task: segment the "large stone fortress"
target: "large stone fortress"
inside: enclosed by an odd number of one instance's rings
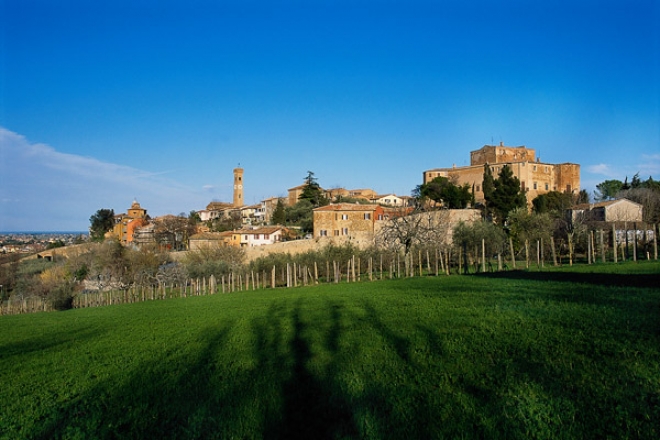
[[[513,173],[521,182],[521,187],[526,193],[528,204],[539,195],[552,191],[566,192],[572,194],[577,194],[580,190],[580,165],[571,163],[554,164],[544,163],[535,155],[535,150],[522,146],[516,147],[504,146],[501,141],[499,146],[486,145],[480,149],[470,152],[470,166],[431,169],[423,172],[423,183],[427,183],[437,177],[445,177],[460,185],[467,183],[474,188],[476,202],[484,202],[482,183],[483,179],[484,165],[489,164],[494,177],[497,178],[502,168],[506,165],[510,167]]]

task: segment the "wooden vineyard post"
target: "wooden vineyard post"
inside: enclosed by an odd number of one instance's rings
[[[383,256],[381,252],[380,257],[380,278],[382,281],[383,277]],[[656,253],[657,255],[657,250]]]
[[[525,243],[525,252],[526,268],[529,269],[529,242],[526,238]]]
[[[618,263],[618,258],[617,251],[618,253],[617,243],[616,230],[614,222],[612,225],[612,241],[613,257],[614,263]]]
[[[633,261],[637,262],[637,225],[638,224],[634,223],[633,240]]]
[[[512,264],[512,268],[515,269],[516,267],[515,253],[514,250],[513,245],[513,241],[511,237],[509,237],[509,244],[511,256]]]
[[[430,257],[428,249],[426,251],[427,269],[427,275],[430,276],[431,274],[431,264]]]
[[[482,273],[485,273],[486,271],[486,263],[485,242],[485,238],[482,238],[482,250],[481,254],[482,258]]]
[[[462,274],[462,262],[463,258],[462,257],[462,247],[459,247],[458,261],[459,269],[459,274]]]

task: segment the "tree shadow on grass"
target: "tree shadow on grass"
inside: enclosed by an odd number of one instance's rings
[[[221,392],[215,387],[224,378],[214,377],[216,370],[215,355],[225,346],[228,327],[206,330],[195,343],[200,346],[200,350],[193,352],[182,348],[181,353],[165,354],[147,363],[142,363],[127,373],[121,372],[89,389],[85,394],[73,397],[68,403],[57,408],[31,433],[25,433],[27,438],[47,439],[60,438],[214,438],[218,428],[218,416],[232,415],[224,405],[234,397]]]
[[[293,307],[285,302],[274,303],[266,313],[247,322],[251,332],[233,331],[240,323],[227,323],[207,329],[191,339],[186,347],[167,346],[167,352],[150,361],[131,366],[129,371],[119,372],[51,410],[38,425],[23,433],[26,438],[45,439],[68,438],[96,438],[103,439],[126,438],[188,439],[193,438],[358,438],[350,405],[336,386],[336,365],[331,362],[322,366],[320,371],[312,371],[309,366],[317,348],[311,346],[319,340],[332,359],[336,353],[340,312],[336,309],[330,310],[329,330],[320,333],[320,339],[299,300]]]
[[[271,328],[261,327],[256,332],[260,348],[258,355],[263,360],[268,359],[269,364],[280,368],[285,367],[288,376],[281,383],[282,406],[279,413],[271,419],[264,433],[265,438],[308,439],[355,438],[357,433],[350,406],[336,386],[336,372],[333,361],[323,367],[322,371],[310,371],[309,366],[313,356],[310,338],[312,330],[301,315],[301,300],[298,300],[290,315],[280,316],[278,320],[271,315],[268,324]],[[333,359],[338,355],[337,339],[339,335],[339,316],[338,307],[331,307],[330,328],[323,342],[323,348],[329,351]],[[276,342],[270,345],[262,343],[272,338],[272,332],[281,332],[291,324],[291,338],[285,342],[286,348],[283,352]]]
[[[537,272],[518,270],[482,273],[471,275],[485,278],[523,280],[542,281],[562,282],[582,284],[589,284],[602,286],[652,288],[660,289],[660,274],[619,274],[597,273],[554,272]]]

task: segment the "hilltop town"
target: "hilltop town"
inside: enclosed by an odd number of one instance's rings
[[[140,246],[157,242],[173,250],[194,249],[204,246],[224,246],[251,247],[267,245],[298,238],[310,238],[328,240],[352,240],[356,242],[372,242],[375,234],[384,221],[409,213],[418,201],[415,197],[391,193],[379,194],[371,188],[348,189],[344,188],[323,188],[317,184],[312,172],[304,183],[287,189],[287,197],[270,197],[254,205],[244,205],[244,191],[249,182],[245,177],[245,169],[238,167],[233,170],[233,201],[212,201],[205,207],[191,213],[188,219],[170,215],[152,219],[138,201],[134,201],[125,213],[115,215],[114,224],[107,236],[116,238],[126,245]],[[422,172],[422,186],[443,177],[454,185],[471,190],[471,202],[464,208],[477,208],[484,203],[484,167],[487,163],[495,176],[506,164],[518,180],[529,207],[534,198],[552,191],[575,195],[580,191],[580,165],[572,163],[551,164],[541,161],[534,150],[525,146],[506,146],[502,142],[498,145],[486,145],[470,153],[470,165],[461,167],[433,168]],[[318,197],[325,202],[311,205],[311,225],[291,227],[277,211],[296,207],[311,184],[318,193]],[[442,204],[434,204],[434,208],[443,208]]]

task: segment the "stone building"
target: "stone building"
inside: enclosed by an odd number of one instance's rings
[[[580,218],[587,221],[602,222],[643,222],[643,205],[624,198],[621,199],[612,200],[589,204],[583,204],[574,206],[570,211],[572,221]]]
[[[108,235],[118,238],[121,243],[125,245],[133,242],[135,231],[140,228],[148,224],[147,210],[142,208],[138,202],[134,200],[131,206],[126,213],[115,215],[115,224],[112,230]]]
[[[190,250],[199,250],[207,248],[232,247],[255,247],[259,246],[270,245],[281,242],[289,237],[289,230],[282,226],[270,226],[268,227],[241,229],[232,231],[218,232],[208,232],[196,234],[190,237],[189,242]]]
[[[480,149],[470,152],[470,166],[431,169],[423,172],[423,183],[427,183],[437,177],[446,177],[456,184],[461,185],[466,183],[473,187],[476,201],[484,202],[483,187],[483,179],[484,165],[489,164],[494,178],[497,178],[501,170],[505,165],[509,166],[513,173],[521,182],[521,187],[526,193],[528,204],[539,195],[552,191],[558,191],[576,195],[580,190],[580,165],[572,163],[553,164],[541,162],[535,155],[535,150],[522,146],[515,147],[505,146],[501,141],[499,146],[486,145]]]
[[[313,238],[331,237],[348,238],[358,240],[372,240],[374,235],[376,221],[386,220],[389,216],[385,208],[379,205],[365,204],[347,204],[339,203],[320,207],[313,210],[313,223],[314,227]]]
[[[244,205],[243,188],[243,179],[244,169],[239,167],[238,167],[233,170],[234,177],[233,196],[233,206],[238,209]]]
[[[189,249],[192,251],[197,251],[207,249],[215,249],[220,247],[235,246],[240,245],[233,243],[233,231],[226,231],[224,232],[205,232],[192,235],[189,239]]]

